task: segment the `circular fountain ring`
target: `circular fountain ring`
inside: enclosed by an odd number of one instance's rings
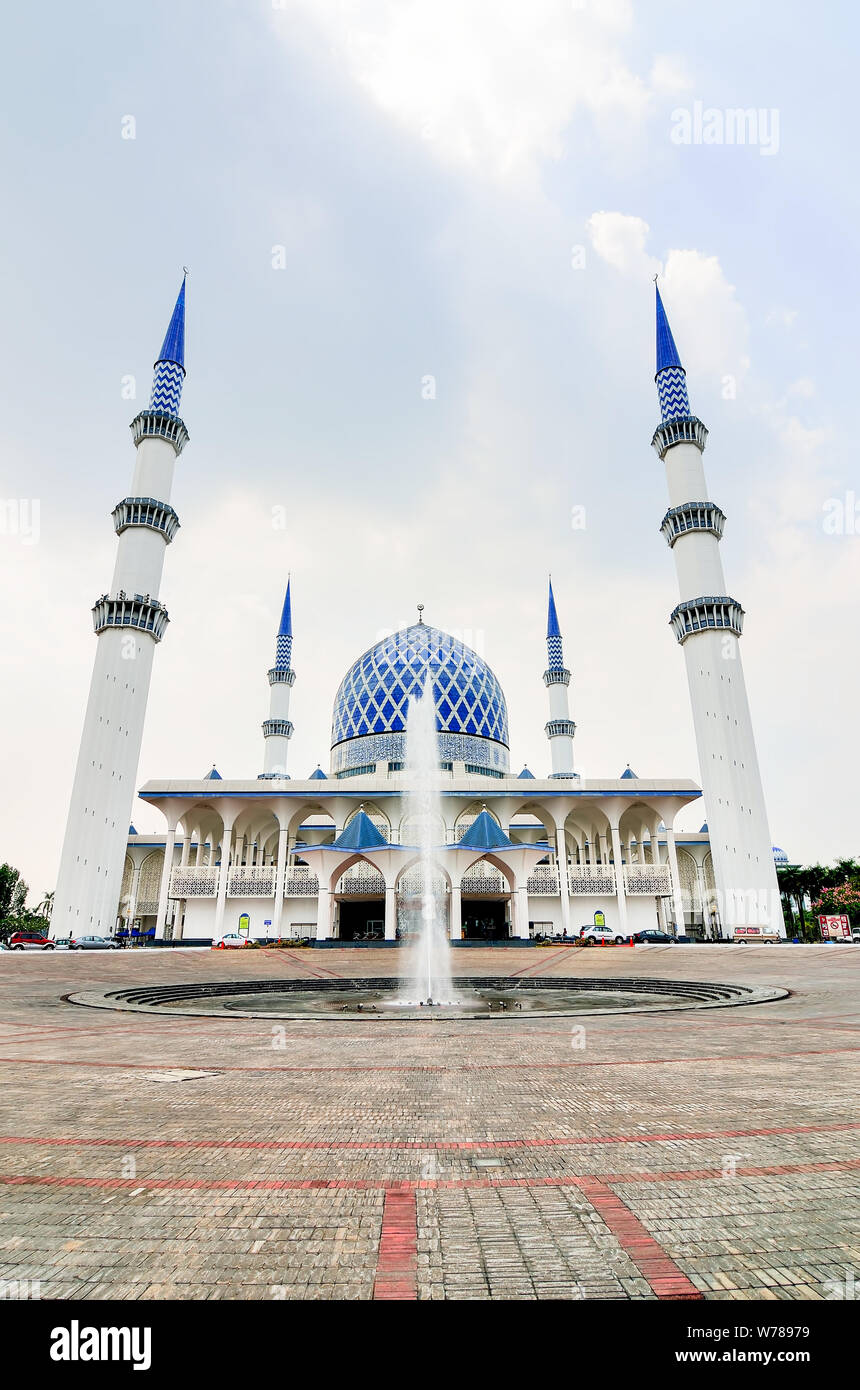
[[[629,977],[591,977],[518,980],[503,976],[473,977],[454,982],[459,997],[456,1003],[429,1006],[415,1002],[400,1002],[404,982],[396,978],[232,981],[134,987],[108,991],[85,991],[67,996],[69,1002],[87,1006],[165,1015],[306,1020],[369,1021],[438,1021],[470,1019],[494,1020],[639,1012],[657,1012],[738,1006],[782,999],[790,992],[779,988],[757,988],[736,984]]]

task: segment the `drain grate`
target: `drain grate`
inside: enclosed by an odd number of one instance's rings
[[[143,1079],[157,1083],[174,1083],[202,1079],[219,1075],[220,1073],[216,1071],[190,1070],[174,1069],[170,1071],[143,1073]]]

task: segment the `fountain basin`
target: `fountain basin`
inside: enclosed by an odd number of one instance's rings
[[[71,1002],[87,1006],[171,1015],[241,1018],[438,1023],[453,1020],[503,1020],[639,1012],[655,1012],[737,1006],[786,998],[788,990],[731,984],[629,977],[604,977],[533,979],[521,982],[502,977],[472,977],[454,981],[454,1002],[429,1007],[416,1001],[403,1002],[403,981],[389,977],[342,980],[280,980],[232,981],[136,987],[110,991],[86,991],[68,996]]]

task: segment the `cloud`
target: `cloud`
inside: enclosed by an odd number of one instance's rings
[[[691,90],[693,86],[693,81],[684,58],[678,55],[658,55],[653,64],[650,75],[650,84],[655,93],[662,95],[674,95]]]
[[[351,0],[293,0],[289,14],[300,13],[326,44],[329,51],[378,108],[411,135],[424,141],[430,154],[448,166],[505,181],[531,174],[539,161],[561,157],[563,129],[580,109],[604,121],[620,120],[626,128],[639,125],[653,103],[650,83],[630,69],[622,51],[633,30],[632,6],[622,0],[601,0],[600,5],[549,0],[470,0]],[[655,91],[678,90],[681,69],[676,59],[658,57],[651,72]],[[286,42],[294,42],[294,27],[281,30],[277,9],[272,15]]]
[[[746,312],[737,299],[735,287],[729,283],[717,257],[693,249],[671,249],[666,255],[661,274],[661,290],[668,309],[674,335],[689,375],[697,374],[713,378],[731,375],[739,379],[749,365],[749,326]],[[661,270],[661,262],[646,250],[650,227],[641,217],[615,212],[600,211],[588,219],[587,229],[593,248],[601,259],[628,279],[644,279]]]

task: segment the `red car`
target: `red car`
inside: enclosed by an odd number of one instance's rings
[[[52,939],[38,932],[18,932],[13,934],[9,940],[9,948],[15,950],[35,949],[50,950],[54,949],[55,944]]]

